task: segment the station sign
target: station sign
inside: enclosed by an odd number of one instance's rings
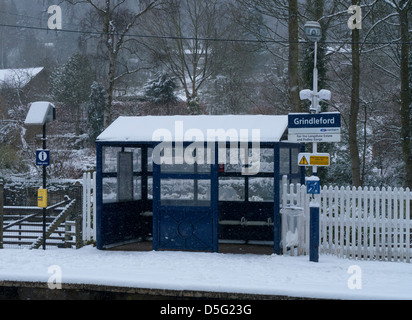
[[[330,154],[322,153],[310,154],[312,153],[300,153],[298,156],[298,165],[301,166],[320,166],[325,167],[330,166]]]
[[[333,142],[341,142],[341,113],[324,113],[316,114],[300,113],[298,114],[289,114],[288,126],[289,136],[289,141],[296,143],[310,143]]]
[[[36,165],[39,166],[49,166],[50,164],[50,150],[37,150],[36,153]]]

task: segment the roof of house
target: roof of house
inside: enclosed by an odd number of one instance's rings
[[[98,142],[161,142],[166,141],[189,142],[201,141],[208,142],[233,142],[279,142],[287,129],[288,125],[288,116],[244,115],[210,116],[205,115],[203,116],[158,116],[136,117],[120,117],[101,134],[97,139]]]
[[[5,84],[14,88],[23,88],[34,78],[45,68],[40,67],[36,68],[13,69],[0,69],[0,86]]]

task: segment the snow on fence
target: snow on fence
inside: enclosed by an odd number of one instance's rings
[[[96,240],[96,178],[96,172],[85,172],[83,175],[83,205],[82,234],[82,240],[85,242],[89,241]]]
[[[370,260],[402,261],[410,263],[411,255],[411,230],[412,226],[411,211],[412,193],[409,188],[343,188],[323,187],[319,197],[321,206],[320,213],[320,252],[326,254],[333,254],[343,258]],[[299,185],[289,185],[285,176],[282,181],[283,187],[282,202],[283,208],[290,207],[302,207],[304,211],[304,231],[299,240],[302,250],[297,250],[297,254],[309,254],[309,208],[310,196],[306,194],[306,187]]]

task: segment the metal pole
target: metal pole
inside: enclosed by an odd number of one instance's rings
[[[312,200],[310,208],[310,241],[309,246],[310,244],[310,261],[313,262],[319,262],[319,251],[320,235],[319,224],[320,208],[314,200]]]
[[[43,208],[43,250],[46,250],[46,208]],[[44,124],[43,127],[43,140],[42,138],[43,144],[43,150],[46,150],[47,146],[46,143],[46,124]],[[43,166],[43,189],[46,189],[46,174],[47,174],[46,170],[46,166]]]
[[[319,254],[320,232],[320,203],[316,200],[316,196],[314,195],[311,201],[310,206],[310,262],[319,262]],[[319,43],[315,42],[314,66],[313,83],[313,92],[312,109],[317,115],[319,112],[318,85],[317,53],[318,45]],[[313,152],[315,155],[318,151],[318,145],[315,141],[313,144]],[[317,177],[318,175],[317,166],[313,166],[313,176]]]
[[[319,110],[318,106],[319,104],[318,97],[318,79],[317,58],[317,50],[318,44],[319,43],[315,42],[314,64],[313,81],[313,88],[312,109],[317,111],[314,112],[319,114]],[[316,141],[314,144],[313,142],[313,153],[317,154],[318,150]],[[317,166],[313,166],[313,175],[317,177]]]

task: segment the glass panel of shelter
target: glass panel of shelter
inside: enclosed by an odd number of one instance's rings
[[[226,161],[218,160],[224,163],[220,165],[219,180],[219,201],[273,202],[274,164],[274,148],[260,148],[258,156],[254,155],[255,150],[249,148],[239,148],[236,150],[230,149],[226,149]],[[254,168],[248,172],[245,169]]]
[[[219,201],[238,201],[261,202],[273,202],[274,196],[274,181],[275,165],[279,165],[279,193],[281,196],[282,188],[281,182],[283,175],[287,175],[290,183],[302,183],[302,170],[298,165],[298,154],[302,151],[301,146],[287,144],[281,145],[279,151],[279,164],[275,164],[273,147],[261,147],[260,152],[258,172],[256,174],[246,175],[242,174],[242,170],[245,166],[242,161],[242,154],[246,151],[239,148],[237,155],[228,149],[226,151],[226,164],[220,166],[219,179]],[[252,150],[250,147],[247,152],[248,160],[252,159]],[[237,163],[232,162],[236,159]]]
[[[280,181],[282,180],[282,176],[287,175],[290,183],[302,183],[302,168],[298,164],[298,154],[304,150],[299,146],[285,146],[280,148],[280,172],[279,170],[280,176]]]
[[[103,149],[103,164],[102,168],[103,188],[103,202],[108,203],[123,202],[141,200],[142,198],[142,148],[131,148],[104,146]]]
[[[161,179],[161,206],[184,206],[197,207],[210,206],[211,202],[211,184],[210,180],[188,179]]]
[[[147,191],[147,199],[152,200],[153,198],[153,148],[147,148],[147,172],[148,176]]]
[[[243,164],[245,159],[252,159],[252,152],[251,147],[247,150],[240,148],[234,152],[231,148],[227,148],[225,161],[219,172],[219,201],[243,201],[260,202],[273,201],[273,194],[274,152],[273,148],[260,148],[259,169],[258,174],[248,175],[243,175],[241,170],[251,164]],[[103,150],[103,202],[117,202],[138,200],[142,199],[142,148],[132,148],[110,147],[105,146]],[[198,163],[189,164],[179,158],[179,154],[174,149],[171,159],[164,158],[164,162],[161,166],[161,173],[182,175],[193,174],[210,174],[211,166],[207,161],[210,156],[205,151],[203,160]],[[301,169],[298,165],[297,160],[298,154],[301,150],[297,147],[280,147],[280,160],[279,164],[280,182],[283,175],[288,175],[290,183],[301,183]],[[210,184],[210,180],[198,179],[186,179],[187,188],[182,190],[180,200],[188,200],[186,206],[195,201],[210,201],[210,189],[204,188],[205,184]],[[153,168],[153,149],[148,147],[147,158],[147,199],[153,199],[153,180],[152,176]],[[166,180],[162,188],[162,200],[178,200],[167,193],[170,182]],[[126,172],[130,170],[130,161],[132,161],[133,172]],[[119,195],[119,185],[124,187],[120,190],[123,194]],[[185,190],[190,186],[192,187],[192,191]],[[120,165],[119,160],[123,159],[124,163]],[[280,185],[279,191],[281,195],[282,186]],[[132,183],[129,181],[132,175]],[[130,186],[134,191],[130,192]],[[129,165],[125,165],[128,161]]]
[[[302,174],[302,169],[304,172],[304,168],[301,168],[298,164],[298,154],[304,151],[301,146],[288,146],[281,146],[279,152],[280,150],[280,161],[279,174],[280,172],[279,181],[280,181],[279,186],[279,192],[281,203],[282,205],[282,197],[283,191],[282,178],[285,174],[288,178],[288,184],[301,184],[305,182],[302,181],[304,174]]]
[[[160,154],[160,172],[161,176],[160,183],[160,202],[161,206],[175,206],[198,207],[209,207],[211,204],[211,165],[208,161],[209,151],[207,148],[203,148],[203,143],[194,149],[193,145],[185,146],[176,146],[169,150],[162,150]]]
[[[210,161],[208,163],[208,149],[203,147],[203,144],[196,148],[191,147],[193,146],[186,147],[180,146],[171,148],[170,150],[162,150],[160,155],[161,157],[160,161],[161,163],[161,173],[187,174],[210,173],[211,169]]]

